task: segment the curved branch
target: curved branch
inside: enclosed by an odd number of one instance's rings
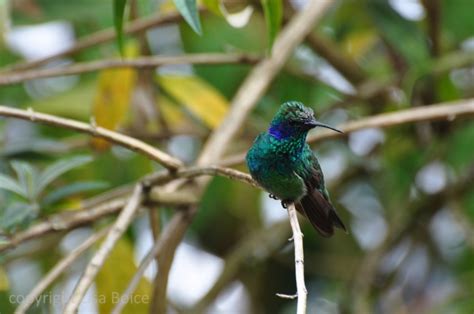
[[[234,54],[212,53],[204,54],[193,54],[178,56],[162,56],[142,57],[126,60],[118,58],[74,64],[70,66],[57,67],[34,70],[20,72],[0,73],[0,86],[3,85],[13,84],[35,79],[68,75],[73,75],[105,69],[116,68],[124,68],[128,67],[135,68],[152,68],[164,65],[185,64],[205,64],[212,65],[238,63],[253,64],[259,61],[257,57],[245,54]]]
[[[75,120],[62,118],[52,115],[42,113],[34,112],[31,108],[27,110],[12,108],[4,106],[0,106],[0,116],[10,117],[66,128],[89,134],[96,137],[99,137],[142,154],[159,163],[170,170],[175,170],[183,165],[181,161],[141,141],[131,137],[97,126],[93,124],[89,124]]]

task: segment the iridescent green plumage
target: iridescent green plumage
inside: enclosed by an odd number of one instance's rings
[[[246,157],[248,167],[253,178],[272,195],[281,200],[283,204],[294,203],[299,212],[306,216],[315,228],[324,236],[332,236],[334,226],[346,230],[330,201],[328,193],[325,187],[323,174],[318,161],[310,148],[305,142],[308,131],[316,126],[320,126],[336,130],[315,120],[313,111],[298,102],[287,102],[282,105],[272,121],[268,131],[260,134],[255,140]]]

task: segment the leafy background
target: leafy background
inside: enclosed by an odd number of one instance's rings
[[[474,198],[472,184],[474,125],[468,118],[449,121],[419,123],[387,129],[367,129],[350,134],[346,139],[326,141],[314,147],[321,161],[333,200],[350,229],[350,235],[338,233],[331,239],[321,239],[305,221],[303,226],[306,260],[305,264],[310,307],[322,313],[472,313],[474,309]],[[313,108],[321,120],[334,125],[376,114],[472,97],[474,93],[473,75],[474,49],[473,2],[465,0],[441,0],[335,1],[321,23],[297,50],[256,107],[228,151],[229,155],[247,150],[257,133],[263,131],[281,102],[298,99]],[[0,103],[86,121],[93,117],[98,125],[134,135],[192,164],[208,134],[217,127],[227,111],[231,99],[252,66],[244,64],[223,65],[163,66],[155,71],[116,69],[70,77],[35,80],[0,88]],[[120,56],[126,59],[148,54],[171,55],[206,52],[269,54],[276,34],[303,1],[201,1],[210,12],[198,14],[192,1],[116,1],[0,0],[1,25],[0,66],[5,67],[40,54],[43,47],[31,44],[20,50],[14,43],[27,35],[16,32],[27,26],[35,28],[50,22],[60,22],[59,29],[43,30],[42,38],[58,37],[74,43],[77,39],[111,26],[121,35],[121,22],[179,9],[187,22],[153,28],[140,36],[119,35],[119,40],[90,48],[58,61],[64,64]],[[214,178],[200,203],[198,214],[177,254],[170,280],[169,297],[171,311],[188,311],[206,294],[225,265],[235,263],[236,272],[209,303],[208,312],[294,313],[295,301],[276,298],[275,293],[291,293],[295,290],[292,248],[286,241],[290,233],[285,212],[263,192],[224,178]],[[79,208],[88,198],[132,182],[159,167],[145,157],[74,132],[10,119],[0,120],[0,226],[4,242],[10,235],[58,213]],[[111,222],[107,218],[92,225],[30,241],[0,256],[0,309],[8,313],[15,308],[10,296],[24,295],[61,258],[97,228]],[[117,246],[95,282],[94,289],[80,311],[108,313],[111,309],[110,298],[103,304],[93,297],[123,290],[152,241],[147,215],[141,215]],[[70,290],[87,261],[87,255],[73,266],[48,290],[51,295]],[[135,294],[150,296],[152,269]],[[48,312],[58,308],[53,302],[39,302],[30,313]],[[129,313],[146,312],[149,304],[141,303],[127,306]],[[174,209],[157,207],[162,224],[166,223]],[[246,22],[244,10],[253,10]]]

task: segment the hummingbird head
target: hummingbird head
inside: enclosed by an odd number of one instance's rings
[[[310,129],[317,127],[322,127],[330,129],[340,133],[342,133],[342,131],[320,122],[316,120],[313,110],[305,106],[300,102],[294,101],[291,101],[283,103],[270,124],[269,133],[279,139],[294,137],[305,136]]]

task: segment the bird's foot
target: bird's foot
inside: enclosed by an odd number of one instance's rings
[[[288,205],[289,204],[285,201],[281,201],[281,204],[284,209],[287,209]]]
[[[269,194],[269,196],[271,199],[278,200],[278,198],[274,195],[273,194]]]

